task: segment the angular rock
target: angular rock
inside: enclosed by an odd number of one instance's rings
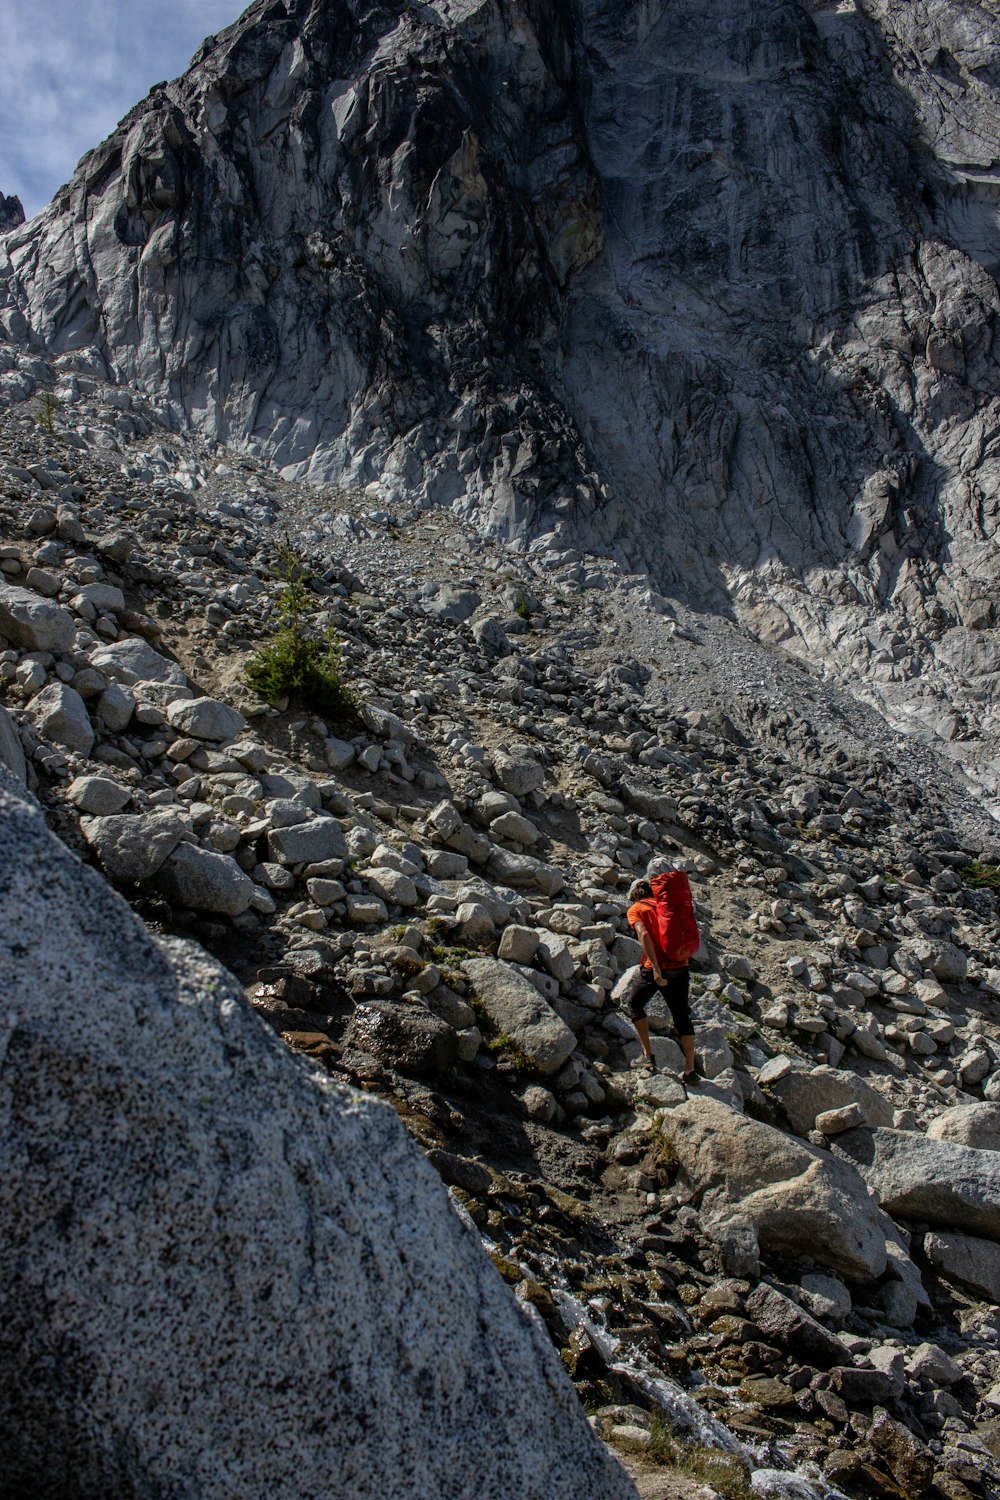
[[[568,1378],[545,1333],[522,1312],[391,1108],[337,1084],[289,1051],[247,1005],[241,987],[194,944],[152,940],[124,902],[47,833],[43,819],[0,773],[0,979],[7,1039],[0,1066],[4,1108],[4,1170],[0,1177],[0,1455],[6,1492],[28,1496],[197,1495],[200,1500],[269,1495],[433,1496],[531,1495],[543,1500],[635,1500],[635,1490],[590,1429]]]
[[[146,814],[97,817],[83,827],[84,837],[109,879],[122,883],[138,883],[153,877],[182,840],[190,836],[187,825],[176,811],[164,810]]]
[[[113,733],[121,733],[131,721],[136,705],[136,699],[129,689],[120,683],[111,683],[101,694],[97,703],[97,714],[105,728]]]
[[[409,876],[387,867],[367,867],[358,872],[372,890],[386,902],[407,908],[419,905],[420,897],[414,882]]]
[[[928,1138],[951,1141],[975,1149],[1000,1152],[1000,1103],[976,1102],[947,1110],[933,1121],[927,1131]]]
[[[826,1367],[844,1362],[846,1346],[807,1312],[774,1287],[761,1283],[746,1300],[746,1314],[764,1334],[766,1342],[774,1342],[813,1363]]]
[[[538,948],[539,937],[536,929],[512,924],[505,928],[501,936],[497,952],[501,960],[517,964],[529,964],[533,962]]]
[[[550,1074],[558,1070],[574,1050],[576,1040],[573,1032],[532,985],[505,962],[489,958],[465,960],[462,966],[472,981],[476,995],[498,1031],[510,1037],[525,1055],[531,1059],[543,1074]]]
[[[868,1280],[880,1276],[886,1268],[885,1234],[864,1182],[854,1170],[842,1171],[845,1164],[764,1124],[741,1115],[716,1100],[691,1098],[667,1117],[662,1128],[672,1142],[682,1172],[696,1193],[695,1203],[706,1218],[727,1218],[737,1211],[756,1225],[762,1251],[792,1255],[808,1254],[825,1265],[855,1279]]]
[[[542,766],[532,757],[523,753],[509,753],[501,751],[494,755],[493,762],[498,781],[504,790],[520,799],[542,786],[544,781],[544,772]]]
[[[422,1006],[379,1001],[359,1005],[345,1033],[344,1044],[373,1056],[385,1065],[408,1075],[441,1074],[456,1063],[458,1052],[458,1038],[454,1028]]]
[[[220,742],[234,739],[246,730],[246,721],[243,715],[225,703],[206,697],[172,703],[167,710],[167,720],[183,733],[197,738],[214,742]]]
[[[873,1194],[890,1215],[1000,1240],[1000,1154],[881,1127],[874,1130],[850,1131],[836,1138],[834,1150],[857,1166]]]
[[[203,849],[193,844],[181,843],[166,859],[158,874],[158,886],[169,898],[191,909],[234,917],[240,915],[251,906],[255,885],[230,855]]]
[[[875,1125],[892,1125],[893,1107],[886,1098],[852,1072],[823,1066],[807,1070],[793,1070],[771,1083],[773,1094],[781,1103],[792,1127],[798,1134],[805,1134],[816,1125],[816,1115],[856,1103],[864,1112],[864,1123]]]
[[[490,823],[490,832],[494,837],[506,839],[521,845],[530,845],[536,842],[540,836],[539,831],[534,824],[520,813],[507,810]]]
[[[284,865],[320,863],[335,859],[347,859],[348,851],[344,833],[338,821],[329,815],[307,819],[291,826],[271,830],[268,835],[268,847],[270,858]]]
[[[1000,1304],[1000,1249],[995,1241],[940,1229],[924,1235],[924,1251],[929,1261],[945,1280],[959,1283],[996,1304]]]
[[[857,1103],[851,1103],[836,1109],[824,1111],[817,1115],[815,1122],[815,1128],[824,1135],[831,1136],[866,1124],[865,1113],[861,1105]]]
[[[962,1379],[964,1373],[961,1367],[937,1345],[929,1342],[923,1342],[912,1351],[906,1361],[906,1368],[911,1378],[918,1379],[924,1377],[939,1386],[949,1386]]]
[[[83,776],[75,779],[67,789],[67,799],[82,813],[103,817],[118,813],[129,802],[131,795],[130,790],[111,778],[99,776]]]
[[[90,654],[92,665],[112,679],[130,686],[140,682],[186,687],[187,679],[183,669],[157,652],[142,638],[130,637],[98,648]]]
[[[486,866],[487,872],[493,880],[519,888],[534,887],[549,896],[555,896],[562,890],[565,883],[562,873],[555,867],[528,855],[495,847],[490,854]]]
[[[88,755],[93,746],[95,738],[94,730],[84,701],[74,689],[61,682],[51,683],[37,694],[28,706],[27,713],[42,737],[84,755]]]
[[[29,590],[5,583],[0,583],[0,635],[6,636],[14,645],[30,651],[48,651],[57,653],[67,651],[74,641],[76,627],[72,615],[60,606],[46,600]]]

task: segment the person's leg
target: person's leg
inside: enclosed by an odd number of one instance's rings
[[[672,1018],[684,1056],[685,1074],[692,1075],[696,1073],[694,1028],[689,1006],[690,972],[686,969],[670,971],[666,978],[664,994],[670,1009]]]
[[[651,977],[647,978],[644,974],[629,999],[628,1005],[629,1013],[640,1042],[644,1059],[653,1061],[649,1027],[646,1015],[646,1004],[657,988]]]

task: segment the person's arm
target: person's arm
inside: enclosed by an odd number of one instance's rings
[[[644,952],[650,963],[654,979],[658,985],[663,983],[663,977],[656,952],[651,938],[643,922],[639,920],[634,925],[634,930]]]

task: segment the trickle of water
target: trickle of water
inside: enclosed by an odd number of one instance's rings
[[[611,1371],[629,1376],[664,1413],[675,1428],[688,1433],[700,1443],[739,1455],[749,1461],[752,1456],[724,1425],[708,1414],[672,1379],[637,1353],[631,1353],[627,1359],[616,1359],[619,1341],[603,1327],[592,1311],[570,1293],[555,1288],[553,1295],[567,1331],[582,1327]]]

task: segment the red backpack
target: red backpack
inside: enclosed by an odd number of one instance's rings
[[[685,965],[699,949],[701,940],[694,914],[689,878],[685,872],[673,871],[654,876],[650,881],[658,919],[658,942],[664,958],[669,964]]]

